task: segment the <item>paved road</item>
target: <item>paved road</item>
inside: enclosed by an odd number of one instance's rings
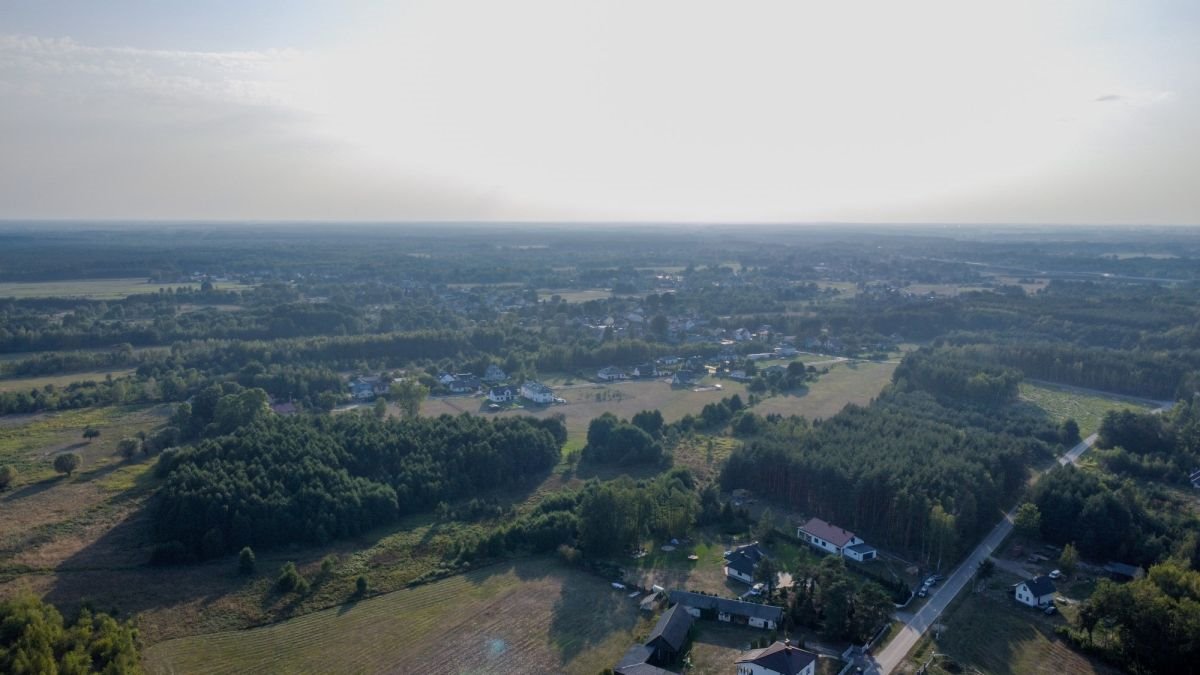
[[[1011,532],[1016,512],[1016,507],[998,524],[930,597],[924,607],[913,615],[900,618],[906,623],[899,633],[877,654],[869,658],[871,667],[864,669],[869,673],[889,674],[899,666],[924,633],[934,624],[945,609],[970,581],[980,562],[990,556]],[[1097,434],[1092,434],[1059,458],[1058,465],[1074,464],[1097,441]],[[1159,414],[1171,408],[1172,403],[1164,403],[1151,413]]]

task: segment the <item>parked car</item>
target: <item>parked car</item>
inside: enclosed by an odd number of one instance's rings
[[[1056,613],[1057,609],[1055,605],[1051,604],[1044,607],[1043,612],[1047,615],[1052,615]]]
[[[1048,574],[1050,579],[1055,580],[1061,579],[1064,575],[1060,570],[1056,569],[1052,571]]]
[[[926,586],[922,586],[920,590],[918,591],[917,596],[921,598],[927,597],[929,589],[930,588]]]
[[[751,588],[749,592],[750,595],[755,596],[761,595],[765,588],[765,585],[762,583],[755,583]]]

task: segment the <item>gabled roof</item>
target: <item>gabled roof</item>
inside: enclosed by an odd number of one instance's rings
[[[736,661],[737,664],[750,663],[782,675],[797,675],[818,658],[816,654],[782,642],[776,642],[768,647],[751,651]]]
[[[1035,597],[1040,597],[1052,594],[1056,592],[1056,588],[1052,580],[1048,577],[1043,575],[1028,580],[1023,583]]]
[[[835,526],[819,518],[812,518],[808,522],[801,526],[801,530],[813,536],[829,542],[835,546],[839,547],[843,547],[856,536],[854,533],[843,528]]]
[[[755,561],[749,556],[743,553],[736,553],[726,558],[726,567],[734,570],[745,576],[752,576],[756,566]]]
[[[641,644],[635,644],[626,652],[618,662],[616,670],[619,670],[625,667],[641,664],[648,660],[653,655],[653,649],[647,645]]]
[[[778,623],[782,621],[783,611],[781,607],[716,597],[685,591],[674,590],[669,593],[669,598],[672,603],[688,606],[703,610],[711,610],[772,621]]]
[[[680,609],[679,605],[675,605],[662,614],[646,641],[647,646],[660,638],[673,650],[677,652],[681,650],[686,641],[688,632],[693,622],[693,617],[686,612]]]
[[[728,552],[724,557],[728,560],[740,554],[750,558],[752,562],[756,563],[767,556],[758,545],[758,541],[750,543],[735,547]]]
[[[522,388],[537,394],[553,394],[552,390],[547,386],[537,382],[530,381],[523,384]]]

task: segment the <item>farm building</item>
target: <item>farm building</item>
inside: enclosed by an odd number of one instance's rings
[[[1105,572],[1111,578],[1117,581],[1127,581],[1139,579],[1145,575],[1145,571],[1140,567],[1117,562],[1110,561],[1103,568]]]
[[[750,651],[736,661],[737,675],[814,675],[818,655],[791,645],[789,641],[776,642],[766,648]]]
[[[722,598],[685,591],[670,591],[669,598],[672,603],[683,606],[686,612],[694,617],[710,619],[772,630],[776,629],[781,624],[783,617],[783,609],[775,606]]]
[[[1020,583],[1014,587],[1014,596],[1017,601],[1031,607],[1042,607],[1052,603],[1056,588],[1052,580],[1046,576],[1039,576]]]
[[[633,645],[624,655],[613,670],[618,675],[659,675],[671,672],[659,667],[668,665],[676,661],[686,646],[690,629],[694,621],[691,615],[676,605],[662,614],[644,644]]]
[[[825,552],[841,555],[862,562],[875,559],[877,555],[877,551],[852,532],[843,528],[835,526],[818,518],[813,518],[797,529],[797,537],[814,547]]]
[[[540,383],[532,381],[528,381],[521,385],[520,392],[522,397],[539,404],[550,404],[554,402],[554,397],[553,390],[546,386]]]

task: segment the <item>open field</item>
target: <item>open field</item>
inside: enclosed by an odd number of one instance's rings
[[[68,297],[101,300],[118,299],[137,294],[156,293],[161,288],[199,288],[199,284],[186,282],[168,283],[152,283],[143,278],[110,278],[108,279],[87,279],[38,282],[0,282],[0,298]],[[214,285],[220,290],[247,290],[250,286],[229,282],[219,282]]]
[[[537,293],[539,298],[548,299],[553,295],[557,295],[561,297],[563,301],[570,303],[582,303],[592,300],[613,298],[613,292],[609,289],[595,288],[593,289],[562,289],[558,290],[544,289],[538,289]]]
[[[704,381],[704,385],[721,384],[722,390],[700,387],[703,391],[672,387],[668,380],[660,379],[597,384],[583,383],[555,388],[556,395],[566,400],[568,404],[508,410],[486,414],[505,415],[520,415],[525,414],[541,417],[556,414],[564,415],[569,436],[567,449],[582,447],[586,440],[587,427],[591,420],[605,412],[611,412],[621,417],[629,417],[643,410],[659,409],[668,422],[676,421],[686,414],[698,414],[704,405],[737,393],[745,400],[747,393],[744,385],[730,381]],[[463,412],[479,413],[486,412],[486,399],[482,397],[448,397],[427,399],[421,406],[421,415],[457,414]]]
[[[829,372],[823,375],[805,391],[768,398],[760,402],[754,409],[759,414],[801,415],[810,419],[832,417],[848,403],[864,405],[877,395],[889,383],[897,364],[874,362],[845,362],[831,365]]]
[[[80,471],[89,471],[99,464],[115,461],[116,444],[122,438],[142,430],[148,430],[161,423],[168,413],[167,407],[128,406],[91,408],[29,415],[12,415],[0,417],[0,464],[13,464],[20,473],[17,486],[54,475],[51,466],[54,456],[62,452],[71,451],[80,454],[83,460]],[[95,427],[102,435],[89,443],[80,436],[87,426]]]
[[[135,371],[130,368],[110,370],[105,369],[84,371],[66,374],[13,379],[0,379],[0,392],[15,391],[29,391],[35,389],[41,389],[48,385],[52,385],[58,388],[62,388],[76,382],[90,381],[103,381],[109,374],[114,378],[126,376]]]
[[[1002,574],[988,584],[988,590],[980,593],[965,593],[941,620],[946,628],[939,639],[926,638],[916,648],[900,672],[913,672],[917,666],[926,663],[934,652],[949,656],[936,658],[929,672],[939,675],[946,673],[980,672],[990,675],[1022,675],[1039,673],[1049,675],[1109,675],[1117,672],[1074,651],[1054,634],[1053,627],[1065,621],[1060,616],[1048,617],[1032,609],[1016,605],[1008,586],[1018,578]]]
[[[1114,396],[1102,396],[1073,389],[1064,389],[1045,384],[1021,383],[1020,397],[1045,411],[1056,423],[1072,417],[1079,426],[1081,436],[1086,437],[1098,430],[1105,413],[1112,410],[1132,409],[1142,411],[1149,411],[1152,407],[1137,400]]]
[[[964,293],[977,291],[988,290],[987,288],[979,285],[959,284],[911,284],[902,290],[917,295],[925,295],[930,294],[942,296],[957,296]]]
[[[265,627],[182,638],[151,645],[144,656],[149,673],[439,672],[512,673],[557,672],[593,674],[612,665],[650,624],[648,617],[639,617],[636,603],[598,578],[545,559],[535,559],[486,568],[433,583],[335,607]]]

